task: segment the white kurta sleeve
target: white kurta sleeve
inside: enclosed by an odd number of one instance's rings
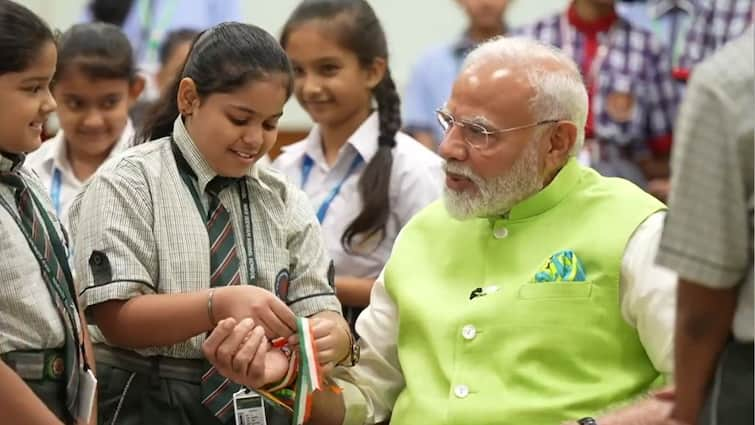
[[[398,360],[397,346],[398,336],[398,313],[396,305],[385,289],[382,273],[373,286],[370,305],[361,314],[356,325],[356,329],[360,336],[361,358],[357,366],[350,368],[338,368],[335,373],[336,381],[342,388],[346,410],[344,425],[373,424],[386,420],[390,415],[397,398],[405,384]]]
[[[657,370],[665,374],[670,374],[673,369],[673,339],[675,320],[677,275],[669,269],[655,264],[655,258],[659,246],[666,212],[659,212],[652,215],[639,226],[627,244],[622,262],[620,284],[620,298],[622,315],[628,324],[636,328],[645,351]]]

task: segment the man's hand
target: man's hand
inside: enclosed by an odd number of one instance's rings
[[[691,425],[672,420],[670,414],[673,406],[674,392],[673,388],[664,388],[628,406],[616,410],[596,418],[599,425]],[[569,422],[563,425],[576,425],[576,422]]]
[[[669,387],[661,390],[653,394],[656,399],[673,403],[674,402],[676,393],[673,387]],[[695,425],[693,424],[678,420],[673,418],[673,409],[668,417],[664,418],[660,425]]]
[[[239,322],[246,318],[252,318],[254,323],[262,327],[266,336],[270,339],[274,339],[278,337],[288,337],[296,332],[295,314],[282,301],[269,291],[249,285],[235,285],[216,289],[213,298],[213,319],[218,321],[228,318],[232,318]]]
[[[348,325],[345,321],[342,316],[337,313],[326,311],[312,316],[311,321],[311,327],[315,341],[314,341],[319,363],[324,367],[324,372],[328,373],[330,369],[340,361],[347,357],[351,349],[351,336],[348,330]],[[297,334],[289,337],[289,344],[293,349],[297,349],[299,342]]]
[[[624,408],[615,411],[598,418],[597,422],[601,425],[666,425],[670,417],[670,413],[674,403],[670,400],[657,397],[649,397]]]
[[[263,328],[255,324],[253,320],[248,318],[238,322],[232,318],[222,320],[202,345],[203,352],[208,361],[216,367],[219,373],[237,383],[245,385],[251,388],[258,388],[282,380],[288,370],[289,360],[280,350],[271,349]]]
[[[672,418],[667,418],[659,425],[695,425],[689,423],[678,421]]]

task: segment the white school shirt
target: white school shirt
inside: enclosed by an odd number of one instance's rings
[[[392,150],[393,158],[389,194],[390,212],[386,227],[385,237],[377,247],[373,241],[367,241],[359,247],[359,254],[351,254],[345,251],[341,243],[341,238],[345,230],[361,211],[363,205],[357,184],[365,168],[378,149],[379,123],[378,112],[373,112],[350,137],[340,150],[335,163],[331,168],[326,162],[321,144],[320,128],[315,126],[304,140],[283,148],[281,155],[274,161],[273,166],[285,174],[292,183],[303,189],[317,212],[336,186],[347,176],[338,194],[333,200],[321,225],[328,250],[333,258],[337,275],[365,278],[376,278],[387,261],[396,237],[403,226],[420,210],[441,196],[444,181],[441,158],[405,133],[398,132],[395,137],[396,145]],[[305,155],[312,159],[313,165],[305,186],[302,187],[302,171]],[[364,161],[347,177],[348,172],[358,154]]]
[[[86,181],[80,181],[76,176],[67,158],[67,149],[64,132],[60,130],[54,137],[43,143],[41,147],[27,156],[25,165],[33,170],[44,185],[53,202],[53,207],[57,215],[66,228],[70,230],[69,213],[70,207],[74,199],[85,185]],[[133,126],[129,119],[119,139],[109,154],[108,159],[132,145],[135,133]],[[53,179],[57,169],[60,174],[60,184],[57,188]],[[54,196],[56,191],[59,196]]]

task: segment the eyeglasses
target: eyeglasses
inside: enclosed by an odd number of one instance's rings
[[[545,120],[526,125],[502,129],[491,130],[478,123],[467,121],[457,119],[447,112],[439,108],[436,112],[436,116],[443,131],[446,135],[455,126],[460,127],[462,137],[465,142],[473,148],[482,150],[488,147],[493,135],[511,132],[548,124],[557,123],[562,120]]]

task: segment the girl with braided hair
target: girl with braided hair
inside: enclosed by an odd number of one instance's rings
[[[286,147],[274,165],[308,194],[322,226],[327,247],[334,260],[336,290],[352,329],[359,313],[369,302],[372,285],[386,262],[399,231],[415,213],[440,196],[443,182],[440,158],[400,130],[400,100],[388,66],[387,41],[381,24],[366,0],[303,0],[292,14],[282,30],[281,43],[292,61],[295,75],[295,96],[316,124],[306,139]]]

